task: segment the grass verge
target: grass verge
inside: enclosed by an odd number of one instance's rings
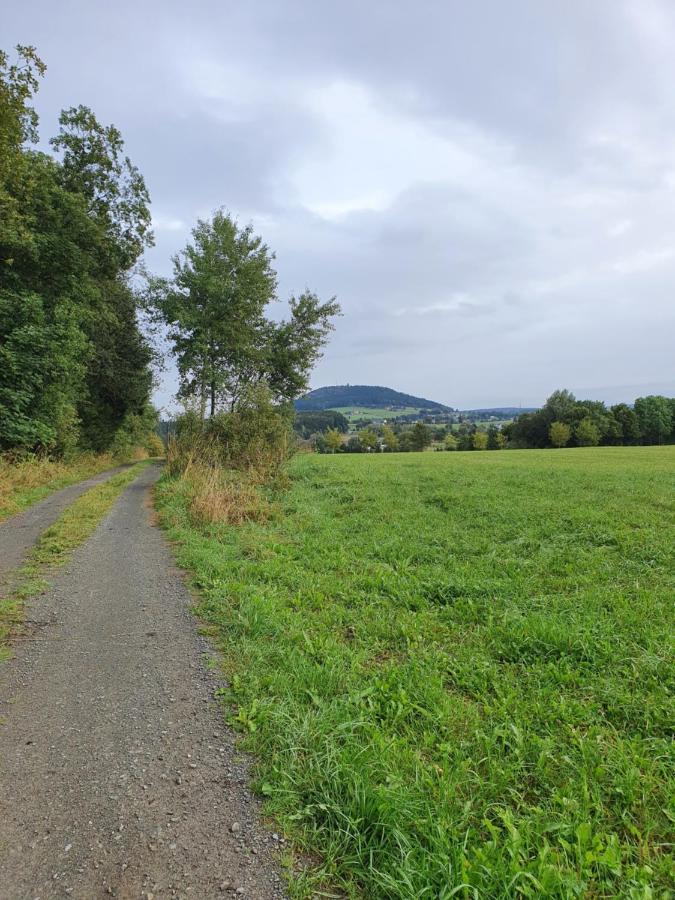
[[[197,611],[222,652],[229,688],[222,695],[228,714],[257,760],[257,784],[271,813],[300,848],[318,854],[321,863],[292,886],[298,896],[335,885],[349,897],[391,898],[670,898],[673,879],[674,564],[673,503],[675,447],[295,458],[290,491],[276,499],[283,513],[266,522],[195,527],[181,482],[163,479],[156,494],[161,516],[201,596]]]
[[[82,454],[70,462],[45,458],[31,457],[13,463],[0,455],[0,521],[17,513],[55,491],[132,460],[114,458],[111,454],[92,454]]]
[[[67,562],[73,550],[83,543],[93,532],[101,520],[109,511],[117,498],[127,485],[131,483],[151,461],[145,460],[84,493],[68,507],[57,521],[44,532],[24,565],[9,579],[12,586],[6,597],[0,597],[0,661],[11,656],[10,639],[21,627],[25,601],[46,587],[46,579],[52,571]]]

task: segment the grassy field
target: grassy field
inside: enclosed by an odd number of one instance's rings
[[[198,612],[221,649],[230,686],[222,700],[256,758],[258,786],[281,827],[317,864],[292,886],[297,897],[315,890],[368,898],[673,897],[673,664],[675,447],[325,457],[304,455],[292,461],[292,488],[276,498],[277,514],[268,523],[196,530],[188,524],[180,482],[163,481],[157,496],[164,520],[201,592]]]
[[[384,419],[391,420],[398,416],[415,414],[419,412],[419,408],[415,407],[403,407],[394,409],[384,408],[377,408],[352,406],[353,407],[336,407],[335,411],[342,413],[350,423],[354,421],[363,419],[376,420],[380,420]]]

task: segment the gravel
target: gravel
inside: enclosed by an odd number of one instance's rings
[[[28,618],[47,622],[16,647],[16,658],[0,668],[0,899],[70,898],[206,898],[238,895],[263,900],[285,896],[276,851],[279,844],[262,824],[259,803],[249,791],[247,761],[236,750],[233,734],[223,725],[222,713],[212,696],[219,680],[206,662],[213,652],[198,632],[181,572],[176,569],[161,532],[151,524],[147,490],[160,474],[153,465],[126,489],[110,513],[45,594],[31,603]]]
[[[10,573],[21,565],[37,541],[42,532],[56,521],[64,510],[76,499],[90,488],[105,481],[129,467],[125,465],[101,473],[88,479],[55,492],[43,500],[31,506],[24,511],[0,523],[0,588],[5,587]]]

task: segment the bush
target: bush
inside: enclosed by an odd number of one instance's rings
[[[203,422],[195,412],[189,412],[178,418],[175,437],[170,439],[167,450],[167,471],[171,476],[188,472],[195,464],[244,471],[253,480],[261,483],[276,478],[280,473],[293,448],[291,428],[292,411],[273,404],[269,390],[262,386],[256,386],[243,397],[235,411],[227,413],[220,413]]]

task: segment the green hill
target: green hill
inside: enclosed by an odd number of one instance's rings
[[[438,412],[452,412],[452,408],[440,403],[380,386],[356,385],[339,385],[319,388],[308,393],[294,402],[298,411],[313,411],[329,409],[342,409],[352,407],[388,410],[428,410]]]

